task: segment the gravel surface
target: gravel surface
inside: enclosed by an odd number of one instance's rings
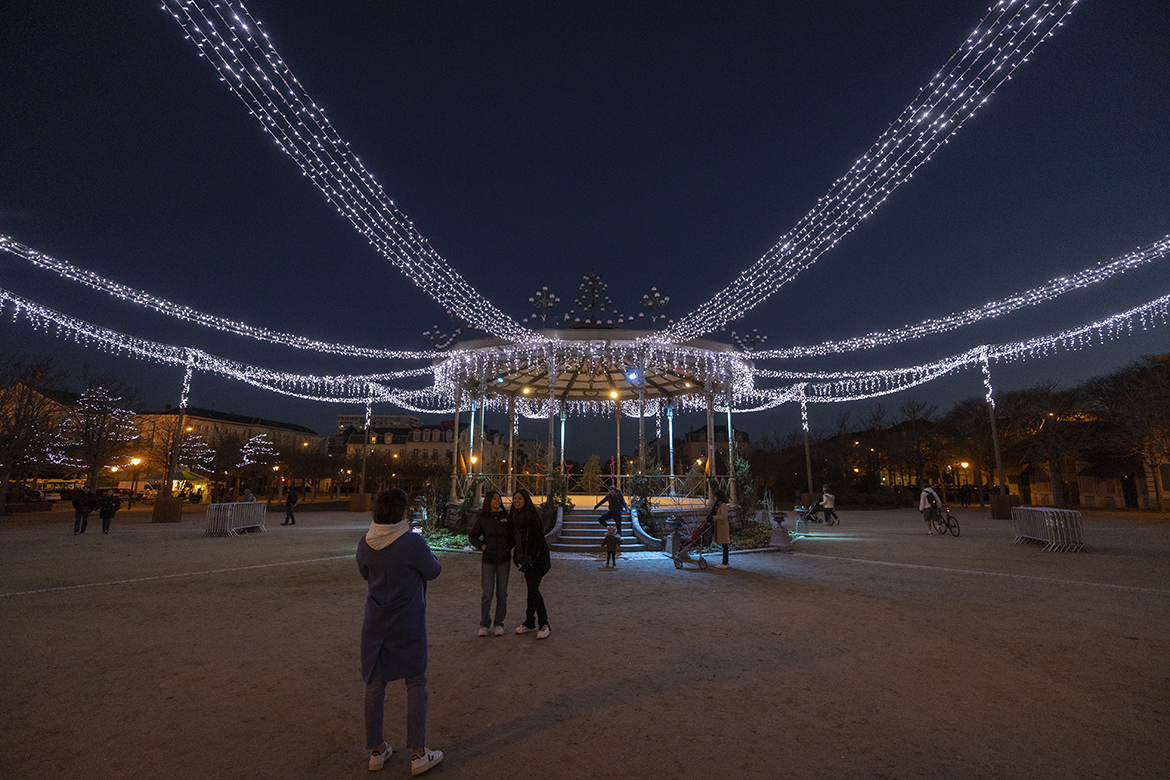
[[[914,511],[849,512],[835,528],[816,527],[792,552],[733,553],[731,570],[676,568],[661,554],[626,555],[612,571],[590,556],[557,556],[544,588],[553,631],[548,641],[511,633],[524,609],[523,579],[514,571],[506,636],[478,638],[479,562],[475,554],[439,552],[444,572],[429,588],[430,688],[429,745],[448,754],[428,777],[639,778],[657,777],[944,778],[1037,777],[1165,778],[1170,775],[1170,515],[1085,512],[1088,554],[1044,553],[1039,546],[1013,545],[1010,525],[979,509],[960,509],[961,537],[931,537]],[[0,778],[367,778],[357,649],[365,590],[352,556],[368,520],[351,513],[301,513],[295,527],[281,527],[275,514],[267,531],[230,539],[203,538],[200,512],[175,525],[151,525],[146,511],[120,512],[110,535],[72,535],[72,513],[62,510],[0,525]],[[386,737],[396,749],[382,775],[408,776],[403,687],[388,688]]]

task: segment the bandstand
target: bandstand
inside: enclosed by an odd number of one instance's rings
[[[545,493],[558,464],[563,465],[570,418],[604,417],[614,420],[614,482],[620,486],[631,474],[622,474],[621,418],[638,419],[638,473],[646,473],[646,419],[660,425],[664,416],[669,449],[666,473],[652,476],[662,497],[697,493],[695,484],[686,485],[675,472],[673,422],[676,411],[705,412],[707,419],[707,452],[701,489],[708,497],[716,485],[725,484],[735,499],[734,465],[725,476],[716,473],[714,426],[716,412],[727,415],[730,464],[734,464],[734,438],[731,419],[736,398],[751,390],[753,364],[731,345],[702,339],[678,343],[665,342],[657,332],[608,329],[574,329],[541,332],[542,339],[521,343],[494,338],[462,342],[451,347],[449,355],[435,360],[435,394],[450,399],[456,411],[456,431],[462,411],[470,412],[470,451],[465,461],[465,476],[479,486],[486,482],[509,494],[516,488],[515,445],[518,418],[547,419],[549,451],[540,490]],[[509,421],[507,466],[504,474],[487,473],[485,459],[476,455],[484,447],[485,412],[506,414]],[[452,495],[460,480],[459,447],[452,457]]]

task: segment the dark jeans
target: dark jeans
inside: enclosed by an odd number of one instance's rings
[[[729,554],[730,544],[722,544],[722,565],[729,565]]]
[[[839,518],[835,512],[833,508],[825,507],[823,510],[825,520],[827,525],[829,520],[830,516],[835,520],[839,520]]]
[[[109,517],[107,518],[102,518],[102,530],[104,534],[109,532],[111,522],[113,518]]]
[[[548,625],[548,618],[544,600],[539,588],[544,573],[538,574],[526,572],[525,579],[527,586],[527,597],[526,618],[523,624],[530,628]]]
[[[86,530],[88,522],[88,518],[89,512],[85,512],[75,511],[75,520],[74,533],[84,533]]]
[[[615,526],[617,534],[620,536],[621,526],[621,520],[622,514],[621,510],[611,510],[600,516],[598,520],[599,524],[603,527],[607,527],[607,526],[611,520]]]
[[[425,674],[415,677],[405,678],[407,697],[407,748],[425,748],[425,738],[428,696]],[[370,681],[366,685],[364,706],[368,751],[376,748],[384,741],[383,728],[386,683],[382,679],[380,661],[376,666]]]
[[[295,524],[295,517],[294,515],[295,505],[290,505],[286,507],[286,514],[285,523]]]
[[[616,552],[612,550],[608,550],[607,555],[606,566],[611,564],[616,565]]]
[[[491,615],[491,604],[494,593],[496,601],[495,625],[502,626],[506,616],[507,602],[507,591],[511,564],[509,560],[499,564],[491,564],[481,561],[481,627],[488,627],[492,626]]]

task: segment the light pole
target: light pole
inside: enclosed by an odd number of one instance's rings
[[[141,463],[143,459],[135,457],[130,461],[133,467],[132,474],[132,486],[130,495],[128,501],[127,510],[132,509],[134,497],[136,492],[138,476],[138,467]]]

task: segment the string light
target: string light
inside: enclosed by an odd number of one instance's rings
[[[77,282],[125,301],[145,307],[174,318],[234,334],[304,350],[366,358],[397,359],[432,359],[439,356],[438,352],[377,349],[329,343],[249,325],[202,312],[118,283],[87,270],[37,251],[5,235],[0,235],[0,250],[25,260],[37,267],[55,272],[64,279]]]
[[[866,349],[898,343],[956,329],[972,323],[1001,316],[1026,306],[1032,306],[1049,301],[1065,293],[1102,282],[1114,276],[1154,261],[1165,259],[1170,253],[1170,235],[1156,242],[1102,265],[1083,270],[1070,276],[1061,276],[1042,285],[959,313],[885,331],[838,341],[827,341],[815,346],[753,351],[752,357],[757,360],[814,357]],[[749,349],[737,340],[743,350]]]
[[[981,345],[963,353],[932,362],[905,368],[867,371],[815,372],[782,371],[754,369],[757,377],[797,380],[827,380],[821,383],[807,385],[810,402],[838,402],[862,400],[898,392],[937,379],[974,364],[984,367],[990,403],[989,371],[986,367],[989,361],[1013,361],[1050,355],[1062,351],[1071,351],[1128,335],[1137,328],[1144,330],[1166,323],[1170,315],[1170,294],[1100,320],[1044,336],[998,345]],[[746,411],[763,410],[787,401],[790,387],[773,390],[757,390],[751,397],[761,400],[761,406]]]
[[[1002,0],[994,4],[977,27],[945,65],[870,148],[775,246],[717,295],[664,331],[678,342],[696,338],[737,319],[776,292],[858,226],[963,126],[1044,40],[1052,35],[1079,0]]]
[[[170,12],[205,59],[217,69],[222,79],[279,146],[370,244],[445,309],[454,312],[475,328],[512,341],[539,340],[540,336],[520,326],[473,289],[427,242],[364,166],[305,91],[256,21],[240,3],[187,0],[163,0],[162,8]]]

